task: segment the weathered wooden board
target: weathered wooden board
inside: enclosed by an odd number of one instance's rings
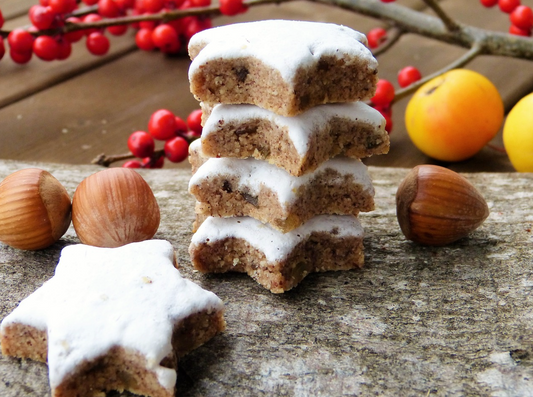
[[[404,239],[397,224],[394,203],[396,188],[408,170],[370,167],[375,186],[377,210],[361,216],[365,231],[366,264],[363,270],[310,275],[294,290],[282,295],[273,295],[244,275],[203,276],[191,270],[187,252],[193,215],[193,199],[187,194],[188,170],[166,170],[141,172],[153,189],[161,207],[162,223],[156,237],[170,240],[176,249],[183,274],[220,296],[226,303],[228,330],[182,360],[177,395],[196,396],[248,395],[311,396],[369,395],[392,396],[531,396],[533,388],[533,241],[532,174],[479,173],[466,175],[487,199],[491,212],[486,222],[469,237],[447,247],[433,248],[419,246]],[[61,248],[78,241],[71,228],[64,238],[51,248],[37,252],[22,252],[0,244],[0,318],[4,317],[25,297],[52,276]],[[0,396],[49,396],[46,365],[2,356],[0,360]],[[72,194],[80,180],[99,169],[92,166],[72,166],[52,164],[38,164],[54,174]],[[0,179],[14,171],[33,164],[7,161],[0,161]]]

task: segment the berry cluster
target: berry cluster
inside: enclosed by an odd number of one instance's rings
[[[522,5],[520,0],[480,0],[482,5],[488,8],[498,5],[499,9],[503,12],[509,14],[510,24],[509,33],[516,35],[529,37],[532,33],[533,23],[533,11],[530,6]]]
[[[171,162],[178,163],[184,161],[188,156],[189,142],[193,141],[201,136],[202,128],[201,122],[202,112],[200,109],[195,110],[188,115],[186,121],[179,117],[174,115],[171,111],[164,109],[160,109],[153,113],[150,118],[148,124],[148,132],[144,131],[136,131],[129,136],[127,144],[132,155],[142,160],[130,160],[123,164],[123,167],[130,168],[162,168],[166,157]],[[164,149],[156,151],[155,149],[155,140],[164,141]]]
[[[380,79],[377,84],[375,95],[370,99],[370,105],[380,112],[386,120],[386,131],[390,134],[392,130],[392,102],[395,97],[395,87],[391,82],[385,79]],[[398,84],[401,88],[405,88],[416,82],[422,78],[420,71],[415,66],[406,66],[399,71],[397,77]],[[370,38],[369,40],[369,46],[370,44]]]
[[[164,14],[176,10],[209,6],[212,0],[80,0],[86,6],[80,10],[77,0],[39,0],[39,4],[32,6],[29,11],[29,18],[32,24],[29,28],[16,28],[8,34],[9,53],[14,62],[21,64],[29,62],[34,54],[42,60],[48,61],[68,59],[72,51],[72,43],[85,39],[86,46],[89,52],[95,55],[105,55],[109,50],[111,44],[105,32],[116,36],[125,34],[130,26],[127,22],[128,16],[147,16],[148,20],[152,14]],[[134,40],[140,49],[149,51],[157,49],[164,53],[176,53],[185,47],[192,35],[212,26],[208,16],[189,16],[164,22],[151,20],[132,24],[138,31]],[[248,10],[241,0],[219,0],[220,12],[226,15],[235,15]],[[110,21],[112,25],[105,28],[89,28],[81,29],[77,24],[91,24],[102,20]],[[0,59],[4,56],[6,49],[2,37],[0,37]],[[0,9],[0,29],[4,20]]]

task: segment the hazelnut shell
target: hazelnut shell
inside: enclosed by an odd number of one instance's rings
[[[68,229],[71,219],[71,201],[68,193],[58,180],[45,170],[34,168],[28,168],[13,173],[6,177],[0,184],[0,241],[15,248],[27,250],[36,250],[46,248],[60,239]]]
[[[85,244],[101,247],[116,247],[131,243],[151,239],[155,234],[160,224],[160,210],[155,197],[150,187],[138,172],[127,168],[111,168],[96,173],[83,180],[77,188],[73,196],[72,219],[75,230],[81,242]]]
[[[485,199],[467,179],[453,171],[443,167],[431,165],[421,165],[413,168],[399,186],[396,196],[397,216],[400,227],[406,238],[415,242],[427,245],[441,246],[454,242],[467,235],[480,226],[489,215],[489,210]]]

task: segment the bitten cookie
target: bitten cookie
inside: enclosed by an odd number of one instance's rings
[[[366,36],[349,28],[329,23],[277,20],[268,20],[227,25],[202,31],[193,36],[189,43],[189,55],[193,61],[189,70],[191,92],[201,101],[208,103],[225,103],[229,104],[244,103],[254,104],[282,115],[293,116],[319,104],[335,102],[345,102],[369,99],[374,95],[377,78],[377,62],[368,48]]]
[[[360,160],[341,157],[327,161],[314,171],[299,177],[292,176],[285,171],[264,161],[252,159],[214,158],[208,159],[191,178],[189,184],[189,192],[197,198],[196,214],[221,217],[242,216],[251,216],[285,233],[298,227],[316,215],[327,214],[356,215],[361,211],[367,212],[374,210],[374,189],[366,167]]]
[[[225,328],[222,302],[214,294],[183,278],[175,267],[174,251],[170,243],[162,240],[151,240],[116,248],[100,248],[83,245],[69,246],[63,249],[54,276],[19,305],[0,325],[2,354],[48,362],[50,384],[53,397],[92,397],[110,390],[128,390],[138,394],[157,397],[174,397],[178,358],[207,341]]]
[[[208,217],[193,236],[189,251],[194,268],[204,273],[242,272],[247,274],[273,293],[282,293],[294,287],[311,272],[346,270],[362,267],[364,262],[363,243],[363,230],[357,218],[352,216],[320,215],[306,222],[303,226],[284,234],[252,218],[247,217],[225,218]]]
[[[284,117],[252,105],[218,105],[214,107],[203,128],[201,140],[203,154],[208,157],[231,157],[244,158],[251,157],[268,161],[296,176],[302,175],[315,169],[321,164],[331,158],[340,155],[355,158],[362,158],[377,154],[388,153],[390,143],[388,134],[385,130],[385,120],[378,111],[360,101],[350,103],[320,105],[298,116],[292,117]]]

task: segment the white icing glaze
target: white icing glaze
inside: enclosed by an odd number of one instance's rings
[[[367,123],[375,128],[377,133],[385,133],[385,120],[380,112],[363,102],[356,102],[325,104],[314,107],[299,115],[292,117],[285,117],[254,105],[242,104],[233,105],[221,104],[215,106],[205,124],[202,133],[202,139],[206,139],[211,134],[216,133],[222,124],[233,123],[241,124],[254,119],[264,119],[282,128],[287,127],[289,137],[293,143],[295,148],[300,156],[304,157],[309,148],[310,142],[310,137],[318,131],[326,129],[331,120],[337,118],[348,119],[357,122]]]
[[[238,185],[233,189],[244,190],[253,195],[259,194],[262,185],[276,193],[280,204],[287,211],[289,206],[298,199],[297,192],[299,188],[308,184],[328,169],[337,171],[340,175],[336,180],[327,181],[332,185],[344,184],[344,175],[352,175],[355,182],[361,185],[364,191],[373,196],[374,190],[371,179],[367,172],[367,168],[360,160],[342,157],[337,157],[322,164],[314,171],[299,177],[293,176],[284,170],[266,162],[250,158],[246,159],[228,158],[210,158],[201,166],[191,178],[189,184],[189,192],[194,185],[200,185],[214,176],[223,175],[238,179]]]
[[[160,366],[160,361],[172,351],[171,338],[175,322],[201,310],[222,310],[223,304],[216,295],[183,278],[173,264],[174,250],[169,242],[162,240],[150,240],[117,248],[99,248],[79,244],[66,247],[62,250],[60,260],[53,277],[26,299],[9,315],[2,321],[2,329],[11,323],[21,323],[46,331],[48,335],[48,359],[50,384],[53,389],[83,361],[93,359],[105,353],[114,346],[120,346],[137,351],[146,357],[149,369],[155,372],[162,386],[173,391],[177,375],[174,370]]]
[[[203,156],[203,154],[201,146],[201,139],[197,139],[190,143],[189,148],[189,155],[197,155]]]
[[[331,215],[320,215],[313,218],[298,228],[287,233],[283,233],[272,228],[268,225],[249,217],[220,218],[210,217],[203,222],[192,238],[192,244],[197,245],[233,237],[246,240],[252,246],[265,254],[267,260],[273,262],[282,260],[294,249],[297,244],[305,240],[314,232],[325,232],[334,234],[339,238],[352,236],[363,238],[363,229],[357,218],[353,216]]]
[[[232,24],[205,30],[194,35],[189,42],[189,48],[206,45],[193,60],[189,72],[189,78],[195,73],[201,65],[214,59],[227,58],[255,57],[279,71],[285,80],[291,81],[298,68],[305,68],[314,63],[323,56],[333,56],[341,58],[346,55],[362,58],[367,62],[371,70],[377,69],[377,62],[367,47],[367,40],[365,35],[347,27],[329,23],[277,20],[260,21]]]

